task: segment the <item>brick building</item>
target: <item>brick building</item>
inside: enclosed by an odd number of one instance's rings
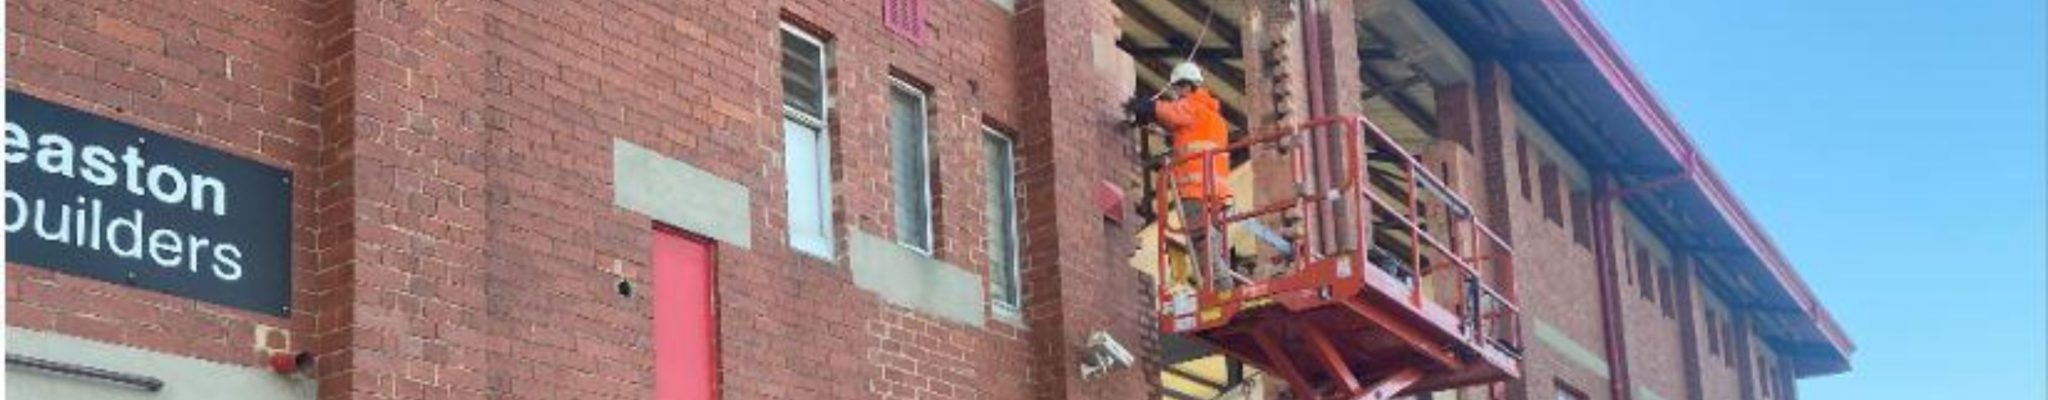
[[[1132,264],[1151,249],[1146,145],[1125,127],[1124,100],[1163,86],[1166,69],[1190,54],[1208,70],[1239,138],[1331,115],[1361,116],[1441,170],[1475,216],[1514,248],[1504,287],[1518,307],[1512,379],[1413,396],[1539,399],[1794,399],[1793,379],[1847,371],[1851,344],[1575,0],[1431,1],[1392,0],[1224,1],[1197,0],[385,1],[8,0],[7,5],[8,171],[8,396],[27,398],[611,399],[1136,398],[1279,395],[1284,385],[1162,332],[1152,269]],[[100,211],[83,211],[105,194],[108,205],[136,204],[132,258],[99,247]],[[1132,365],[1084,377],[1098,336],[1113,338],[1136,356]],[[177,174],[95,160],[93,148],[133,137],[128,147]],[[1268,193],[1285,178],[1259,154],[1243,155],[1246,192]],[[162,249],[142,225],[142,208],[190,236]],[[256,171],[283,175],[282,184],[231,179]],[[198,263],[202,242],[213,246],[212,275]],[[129,189],[94,179],[127,176]]]

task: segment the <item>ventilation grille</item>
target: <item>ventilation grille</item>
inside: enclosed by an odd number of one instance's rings
[[[884,22],[889,30],[918,44],[923,44],[927,37],[925,24],[927,7],[925,0],[884,0]]]

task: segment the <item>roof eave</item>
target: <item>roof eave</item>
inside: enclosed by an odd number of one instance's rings
[[[1846,369],[1848,356],[1853,352],[1854,344],[1840,328],[1764,232],[1703,157],[1699,157],[1696,147],[1634,71],[1620,51],[1578,0],[1538,0],[1612,89],[1619,95],[1629,109],[1654,137],[1661,148],[1674,160],[1691,167],[1693,176],[1692,182],[1707,198],[1722,219],[1770,274],[1773,281],[1790,295],[1831,345],[1834,355]]]

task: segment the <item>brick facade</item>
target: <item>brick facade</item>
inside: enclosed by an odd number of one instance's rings
[[[295,176],[295,309],[290,318],[268,317],[10,264],[9,324],[234,364],[259,365],[256,335],[263,326],[290,333],[290,347],[317,353],[321,398],[639,398],[650,386],[647,297],[612,293],[619,279],[645,287],[649,219],[613,207],[607,198],[609,138],[628,139],[750,188],[757,204],[781,204],[780,117],[775,31],[783,22],[813,30],[832,46],[834,180],[841,231],[891,232],[887,146],[883,98],[890,76],[925,86],[930,94],[938,260],[984,268],[980,135],[985,124],[1019,138],[1027,224],[1035,227],[1026,245],[1029,326],[952,324],[880,301],[850,284],[844,261],[802,257],[783,246],[781,208],[755,206],[752,250],[718,252],[722,391],[734,398],[1025,398],[1044,388],[1079,398],[1140,396],[1150,392],[1147,373],[1126,372],[1092,384],[1071,377],[1068,351],[1097,328],[1134,343],[1150,343],[1144,278],[1114,264],[1129,252],[1124,228],[1103,223],[1085,197],[1055,188],[1090,187],[1119,175],[1116,137],[1104,134],[1119,96],[1042,83],[1093,79],[1075,50],[1095,32],[1038,26],[1107,26],[1108,8],[1023,6],[1016,15],[989,2],[932,2],[926,42],[904,40],[883,27],[878,2],[800,1],[654,5],[633,1],[400,3],[375,1],[121,4],[114,2],[10,1],[8,87],[290,169]]]
[[[261,7],[200,1],[129,4],[109,1],[11,1],[7,3],[8,88],[282,168],[302,177],[320,174],[322,144],[319,69],[313,62],[318,41],[313,21],[320,13],[310,5],[290,3]],[[229,363],[255,365],[259,348],[312,345],[320,314],[316,268],[326,243],[346,242],[310,223],[293,225],[292,272],[295,308],[288,319],[253,313],[35,268],[8,265],[8,326],[55,332]],[[298,179],[290,188],[295,199],[313,199],[323,185],[313,179]],[[291,210],[294,220],[313,221],[320,211],[314,201],[298,201]]]
[[[1092,200],[1097,186],[1138,181],[1137,156],[1118,127],[1123,98],[1091,48],[1116,39],[1116,7],[1109,2],[909,1],[928,8],[923,39],[907,39],[883,24],[883,1],[780,0],[724,2],[562,1],[218,1],[8,0],[7,88],[175,136],[292,172],[292,311],[273,317],[9,263],[7,325],[234,365],[260,367],[271,350],[311,351],[320,399],[646,399],[653,386],[649,258],[650,232],[660,221],[613,205],[612,140],[635,143],[748,189],[751,245],[720,245],[716,255],[719,391],[728,399],[1126,399],[1159,397],[1150,277],[1124,265],[1135,248],[1131,221],[1106,220]],[[1476,179],[1467,186],[1490,224],[1514,241],[1526,324],[1553,327],[1557,343],[1538,341],[1527,327],[1523,380],[1508,386],[1511,399],[1551,399],[1560,382],[1604,400],[1611,371],[1589,366],[1583,353],[1627,368],[1632,384],[1668,398],[1756,399],[1758,351],[1705,350],[1707,310],[1739,323],[1730,306],[1692,279],[1678,279],[1690,306],[1671,317],[1636,292],[1633,263],[1616,264],[1628,355],[1605,360],[1596,259],[1571,222],[1545,218],[1546,204],[1573,213],[1573,192],[1522,188],[1525,139],[1505,71],[1481,68],[1483,75],[1439,101],[1466,115],[1441,118],[1463,132]],[[854,284],[846,250],[857,232],[888,238],[894,230],[886,95],[892,78],[918,85],[929,95],[935,260],[987,274],[980,134],[989,126],[1016,139],[1024,303],[1021,322],[959,323],[889,302]],[[837,257],[819,260],[787,246],[777,33],[784,24],[821,37],[831,52],[829,133]],[[1140,365],[1088,381],[1074,373],[1089,333],[1107,331],[1140,355]],[[1322,63],[1335,73],[1324,89],[1341,94],[1360,92],[1356,53],[1334,50]],[[1743,349],[1767,349],[1742,323],[1728,325]],[[1326,32],[1332,50],[1360,46],[1349,28]],[[1346,21],[1358,4],[1337,0],[1322,11]],[[1330,110],[1358,113],[1358,96],[1337,95]],[[1658,265],[1686,272],[1657,244]],[[1290,15],[1271,15],[1268,29],[1293,27]],[[1256,109],[1306,106],[1298,97]],[[1253,41],[1291,35],[1258,31]],[[619,282],[644,292],[621,296]]]

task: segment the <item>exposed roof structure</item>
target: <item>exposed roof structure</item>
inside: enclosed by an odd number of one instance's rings
[[[1854,346],[1758,224],[1750,216],[1693,143],[1578,0],[1473,1],[1472,0],[1418,2],[1466,51],[1502,61],[1515,79],[1517,98],[1591,169],[1614,172],[1623,188],[1663,181],[1677,184],[1649,191],[1626,204],[1676,247],[1702,255],[1709,263],[1701,270],[1707,284],[1724,290],[1738,306],[1759,311],[1759,332],[1796,363],[1799,377],[1846,371]]]
[[[1512,77],[1518,102],[1588,169],[1613,174],[1615,188],[1642,188],[1622,203],[1675,248],[1701,255],[1703,283],[1729,295],[1731,304],[1757,312],[1759,333],[1794,361],[1799,377],[1844,372],[1854,346],[1763,230],[1750,216],[1689,138],[1578,0],[1450,0],[1413,2],[1465,57],[1499,60]],[[1162,84],[1171,61],[1184,57],[1200,41],[1194,60],[1227,84],[1215,86],[1233,120],[1242,121],[1244,67],[1238,42],[1245,1],[1159,0],[1115,0],[1125,12],[1123,48],[1139,58],[1141,83],[1155,88]],[[1389,87],[1404,94],[1367,101],[1369,114],[1396,113],[1408,115],[1387,128],[1398,137],[1415,137],[1411,130],[1429,131],[1428,119],[1414,117],[1435,112],[1428,96],[1432,80],[1469,78],[1409,75],[1413,70],[1374,67],[1374,62],[1402,59],[1402,55],[1369,46],[1359,49],[1369,87]],[[1381,33],[1365,28],[1360,34],[1368,38]]]

